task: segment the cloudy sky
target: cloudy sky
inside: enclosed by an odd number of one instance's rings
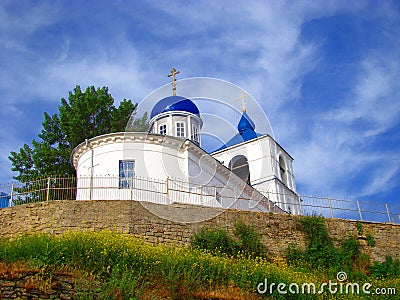
[[[299,193],[394,203],[398,203],[400,196],[400,1],[144,1],[35,1],[1,0],[0,8],[0,183],[10,182],[13,175],[8,158],[10,151],[16,151],[25,143],[31,143],[40,130],[44,112],[57,113],[61,97],[66,98],[75,85],[100,87],[107,86],[117,103],[125,98],[138,102],[155,89],[169,82],[167,75],[172,66],[181,71],[180,78],[206,76],[223,79],[238,85],[250,93],[261,105],[268,117],[277,140],[295,159],[294,168]]]

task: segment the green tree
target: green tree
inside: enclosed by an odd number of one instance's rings
[[[70,156],[73,149],[85,140],[98,135],[115,132],[124,131],[131,114],[137,106],[130,100],[123,100],[118,107],[114,107],[114,99],[108,92],[108,88],[104,87],[95,89],[92,85],[82,92],[80,86],[76,86],[72,92],[69,92],[68,100],[62,98],[59,108],[59,114],[55,114],[51,117],[48,113],[44,113],[44,120],[42,123],[42,130],[38,136],[39,140],[32,140],[32,147],[26,144],[17,152],[12,151],[9,157],[12,163],[12,171],[18,172],[18,176],[13,177],[17,180],[24,182],[40,177],[49,176],[75,176],[75,171],[70,162]]]
[[[136,113],[135,111],[132,115],[132,118],[128,121],[128,125],[127,126],[126,131],[131,132],[148,132],[149,129],[148,114],[146,111],[141,117],[137,118],[136,117]]]

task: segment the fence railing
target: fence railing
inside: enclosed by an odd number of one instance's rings
[[[337,218],[358,220],[365,221],[386,222],[400,224],[400,206],[398,205],[368,201],[360,201],[340,199],[329,197],[305,196],[301,196],[302,209],[303,215],[322,215],[329,218]]]
[[[76,200],[129,200],[146,201],[161,204],[181,203],[214,207],[231,208],[247,210],[283,212],[281,208],[270,201],[261,193],[257,191],[251,194],[245,184],[242,189],[223,186],[206,185],[177,179],[166,178],[165,180],[158,180],[139,177],[125,178],[121,180],[119,177],[110,177],[81,177],[77,178],[76,195]]]
[[[269,201],[251,199],[239,191],[223,186],[200,185],[189,182],[169,178],[162,180],[135,177],[122,180],[118,177],[90,177],[68,178],[54,178],[50,177],[34,181],[0,186],[0,208],[36,202],[56,200],[130,200],[147,201],[162,204],[181,203],[248,210],[284,212],[299,211],[304,215],[319,215],[329,218],[334,218],[395,223],[400,224],[400,206],[375,202],[367,202],[326,197],[300,196],[296,202],[286,203],[273,199],[293,199],[293,195],[280,194],[269,191],[260,191]]]

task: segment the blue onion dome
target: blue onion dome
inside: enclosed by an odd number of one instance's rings
[[[200,116],[200,114],[199,110],[195,104],[190,100],[186,98],[179,96],[170,96],[160,100],[160,101],[156,103],[151,112],[150,119],[151,119],[155,116],[162,113],[172,111],[183,111],[191,113]]]
[[[247,130],[254,131],[255,127],[255,124],[247,114],[248,113],[244,112],[243,113],[237,127],[240,134]]]
[[[256,138],[262,136],[262,134],[256,132],[255,129],[255,124],[247,114],[246,111],[245,113],[244,111],[238,124],[238,133],[231,138],[228,142],[217,149],[214,151],[218,151],[224,149],[228,147],[242,143]]]

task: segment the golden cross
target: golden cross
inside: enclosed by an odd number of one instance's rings
[[[246,104],[244,100],[248,97],[247,93],[246,95],[241,89],[239,98],[235,98],[237,99],[241,99],[241,102],[242,112],[246,112],[246,108],[245,105]]]
[[[173,69],[172,67],[171,72],[168,76],[168,77],[172,77],[172,86],[173,96],[176,96],[176,80],[175,75],[180,74],[180,71],[177,71],[174,67]]]

